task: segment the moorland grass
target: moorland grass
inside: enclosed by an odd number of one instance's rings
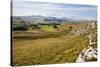
[[[31,33],[30,31],[29,33],[27,32],[21,33],[23,32],[18,32],[20,33],[12,33],[14,34],[13,38],[13,42],[12,49],[13,50],[12,57],[13,58],[12,61],[12,65],[30,65],[45,64],[51,64],[66,63],[66,62],[71,63],[75,62],[75,61],[82,49],[83,49],[88,46],[88,38],[85,36],[77,36],[66,33],[49,33],[43,34],[45,33],[41,34],[43,33],[37,34],[33,34],[33,32]],[[29,37],[28,39],[26,38]]]

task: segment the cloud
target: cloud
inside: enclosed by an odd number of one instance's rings
[[[70,18],[68,17],[72,18],[75,17],[79,19],[80,17],[80,19],[84,18],[87,19],[92,19],[90,18],[94,19],[92,18],[96,19],[97,18],[96,15],[97,17],[96,11],[97,13],[97,6],[91,5],[83,5],[69,4],[54,3],[37,2],[25,0],[14,0],[13,3],[13,14],[14,16],[18,16],[33,15],[39,15],[50,16],[61,17],[65,17]]]

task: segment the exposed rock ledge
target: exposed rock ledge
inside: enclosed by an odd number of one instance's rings
[[[76,60],[76,63],[84,62],[95,61],[97,60],[97,48],[94,48],[91,46],[96,45],[96,42],[93,42],[93,33],[88,35],[89,41],[89,46],[86,48],[82,50],[84,51],[81,52]]]
[[[83,50],[79,55],[79,56],[76,61],[76,63],[83,62],[92,61],[96,61],[97,59],[97,49],[91,48],[93,47],[88,47],[88,48]]]

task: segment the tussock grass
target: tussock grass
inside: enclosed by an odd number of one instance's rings
[[[16,66],[19,65],[29,65],[46,64],[51,64],[66,63],[66,62],[69,63],[74,63],[77,58],[79,54],[84,48],[88,47],[89,44],[87,35],[91,33],[96,32],[96,31],[95,27],[94,29],[88,28],[88,24],[86,23],[76,23],[72,24],[68,23],[66,24],[62,24],[56,29],[55,29],[51,27],[45,26],[41,27],[41,29],[37,30],[36,28],[36,30],[20,31],[14,31],[13,34],[12,39],[13,37],[12,43],[13,41],[12,48],[13,52],[12,53],[12,65]],[[73,31],[78,30],[84,30],[83,34],[79,36],[75,35],[76,34],[72,31],[75,30]],[[94,57],[92,60],[88,60],[90,61],[95,60]],[[72,26],[72,29],[70,29],[70,26]]]
[[[83,48],[87,47],[88,43],[88,41],[87,37],[83,36],[82,37],[78,36],[76,36],[68,34],[62,33],[53,35],[52,36],[49,32],[48,35],[44,35],[44,37],[42,38],[40,37],[44,34],[41,34],[41,36],[37,34],[34,35],[34,33],[31,37],[35,38],[33,37],[37,35],[37,39],[31,39],[29,38],[28,40],[23,38],[22,40],[22,37],[20,41],[19,39],[21,38],[15,38],[13,40],[13,55],[12,57],[13,65],[29,65],[44,64],[53,64],[69,62],[70,64],[70,62],[74,62],[76,59],[78,55]],[[50,37],[48,37],[46,36],[50,35]],[[24,38],[24,33],[23,36]],[[15,36],[17,37],[17,35]],[[22,36],[22,33],[21,34]]]

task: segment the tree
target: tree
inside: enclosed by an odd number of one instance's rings
[[[58,28],[56,24],[55,23],[53,27],[56,28],[54,29]]]
[[[69,30],[72,30],[72,26],[71,27],[70,25]]]

